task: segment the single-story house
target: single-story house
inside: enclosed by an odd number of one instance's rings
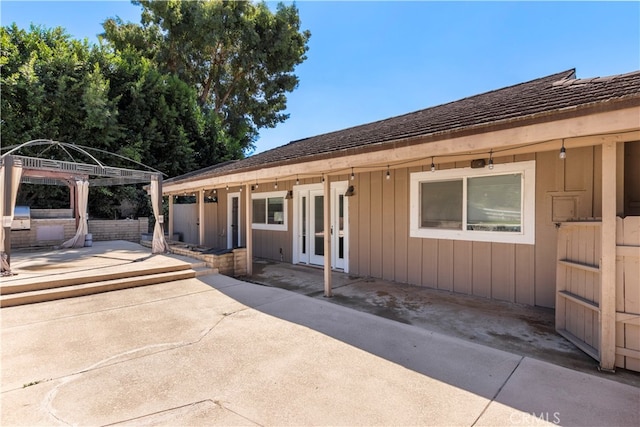
[[[624,368],[640,371],[640,76],[640,71],[600,78],[577,78],[574,69],[392,118],[295,141],[245,159],[216,165],[164,181],[163,194],[169,197],[169,234],[180,233],[185,242],[212,248],[246,247],[248,275],[253,257],[320,266],[325,268],[325,294],[331,296],[331,269],[367,276],[511,302],[555,308],[557,330],[599,361],[603,369]],[[174,204],[174,196],[197,195],[195,204]]]

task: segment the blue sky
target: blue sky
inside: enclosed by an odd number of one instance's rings
[[[289,119],[275,128],[264,130],[256,144],[256,153],[299,139],[411,112],[573,68],[581,78],[627,73],[640,69],[640,2],[497,2],[363,1],[351,2],[297,1],[303,28],[311,31],[308,59],[296,69],[301,84],[288,98]],[[62,26],[74,37],[96,42],[103,20],[117,15],[126,21],[139,22],[140,8],[125,1],[1,1],[0,6],[2,26],[15,22],[25,30],[32,23],[49,27]]]

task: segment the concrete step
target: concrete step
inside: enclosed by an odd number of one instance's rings
[[[46,289],[41,289],[17,293],[0,295],[0,308],[55,300],[59,299],[83,296],[129,288],[150,285],[172,281],[187,279],[196,277],[196,271],[192,269],[179,269],[181,270],[140,275],[101,281],[63,286]]]
[[[95,273],[89,270],[58,276],[48,276],[46,280],[41,280],[38,278],[32,278],[24,281],[18,280],[13,283],[2,283],[0,286],[0,294],[6,295],[65,287],[114,280],[132,278],[165,273],[189,270],[193,270],[193,266],[188,264],[175,264],[162,266],[150,267],[145,264],[132,263],[126,270],[120,267],[114,268],[103,268]]]

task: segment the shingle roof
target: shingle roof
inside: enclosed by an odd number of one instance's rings
[[[199,170],[166,181],[177,182],[210,176],[219,176],[235,172],[254,169],[276,164],[301,162],[322,155],[377,145],[383,147],[401,139],[466,130],[499,123],[517,122],[539,116],[627,99],[637,99],[636,105],[640,105],[640,71],[601,78],[575,79],[575,68],[527,82],[495,90],[437,106],[374,122],[291,142],[282,146],[241,160]]]

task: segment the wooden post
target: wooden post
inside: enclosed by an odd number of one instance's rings
[[[14,160],[13,156],[9,155],[4,158],[4,204],[2,215],[2,226],[4,229],[4,251],[7,257],[6,262],[10,267],[11,253],[11,224],[12,220],[11,203],[11,196],[14,190],[12,187],[12,181]]]
[[[245,209],[246,215],[245,219],[246,229],[246,271],[246,275],[251,277],[252,273],[252,264],[253,260],[252,249],[253,244],[252,221],[252,207],[251,188],[251,184],[246,184],[245,189],[245,203],[246,207]]]
[[[204,188],[198,192],[197,198],[198,196],[198,214],[199,222],[198,220],[199,242],[199,246],[204,246],[205,236],[205,228],[204,224],[205,220],[204,206],[205,198],[205,193]]]
[[[602,214],[600,276],[601,280],[600,287],[600,369],[605,370],[613,370],[615,366],[616,295],[616,178],[616,144],[612,142],[602,144]]]
[[[332,287],[331,244],[333,231],[331,228],[331,195],[330,178],[328,175],[324,181],[323,187],[324,213],[324,281],[324,297],[332,297]]]
[[[174,228],[174,196],[170,194],[168,196],[168,230],[169,240],[173,240]]]

